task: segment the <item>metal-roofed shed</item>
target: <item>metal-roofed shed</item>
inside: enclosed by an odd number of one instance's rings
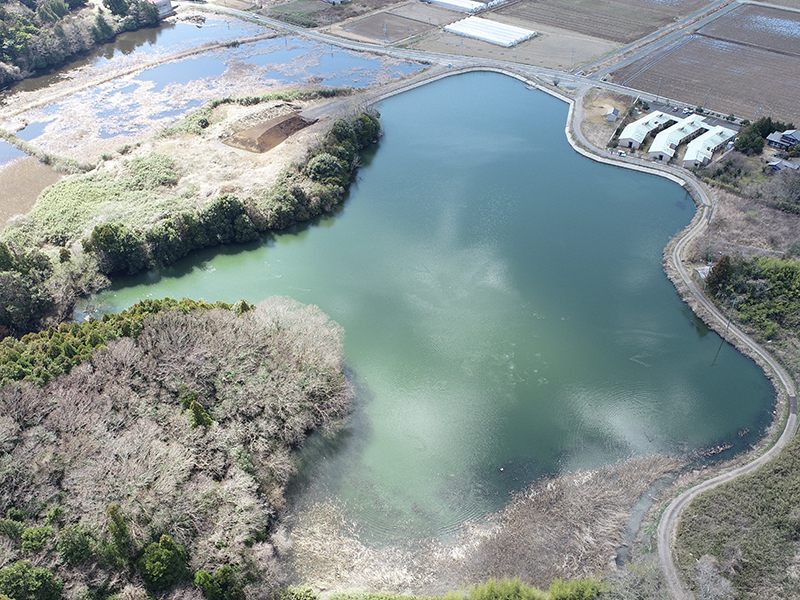
[[[648,151],[650,158],[664,162],[669,162],[675,153],[675,149],[681,144],[692,139],[711,127],[701,115],[692,114],[657,134]]]
[[[715,126],[689,143],[683,161],[684,168],[703,166],[709,163],[714,153],[736,136],[736,132],[730,129],[720,126]]]
[[[638,149],[648,134],[654,131],[659,130],[669,123],[676,120],[674,116],[660,111],[654,111],[627,125],[623,130],[618,141],[618,145],[625,148]]]

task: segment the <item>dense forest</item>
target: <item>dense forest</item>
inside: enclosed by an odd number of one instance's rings
[[[61,597],[145,599],[145,590],[161,597],[222,599],[263,598],[286,578],[269,540],[271,523],[284,504],[283,489],[294,468],[292,453],[312,428],[335,428],[349,408],[350,391],[342,371],[341,330],[316,308],[303,306],[287,299],[273,298],[253,307],[245,302],[215,306],[189,301],[150,301],[96,323],[65,325],[18,340],[6,338],[2,351],[4,371],[45,363],[54,377],[21,382],[8,378],[0,390],[0,560],[0,594],[15,600],[54,600]]]
[[[0,0],[0,87],[32,75],[34,71],[61,64],[77,54],[88,50],[95,45],[109,40],[121,31],[132,30],[156,24],[159,18],[156,6],[146,0],[104,0],[104,5],[109,9],[111,14],[88,8],[85,0]]]

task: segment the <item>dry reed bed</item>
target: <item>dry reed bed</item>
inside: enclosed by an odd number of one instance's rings
[[[590,577],[612,570],[617,548],[624,543],[623,536],[631,508],[653,483],[668,473],[678,470],[684,464],[678,459],[657,455],[637,458],[591,471],[580,471],[536,482],[512,499],[503,511],[484,520],[466,523],[452,542],[424,540],[415,547],[370,547],[359,539],[355,524],[348,520],[342,507],[331,502],[316,504],[296,516],[292,532],[281,531],[272,538],[273,545],[287,558],[299,581],[322,590],[368,589],[421,594],[438,594],[489,578],[520,577],[527,583],[546,588],[556,578]]]

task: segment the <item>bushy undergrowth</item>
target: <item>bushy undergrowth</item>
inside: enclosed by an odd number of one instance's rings
[[[770,598],[777,600],[795,598],[800,585],[800,437],[795,436],[778,456],[760,469],[703,494],[693,501],[681,518],[678,530],[676,547],[679,563],[698,590],[724,588],[729,581],[737,598],[751,600]]]
[[[140,227],[162,214],[165,201],[160,199],[164,193],[169,197],[169,189],[179,181],[179,175],[171,158],[153,153],[147,156],[130,160],[116,173],[92,173],[67,179],[49,187],[42,193],[31,213],[4,232],[3,238],[21,247],[37,247],[43,244],[62,246],[80,239],[93,223],[117,215],[136,215],[135,224]]]
[[[763,337],[768,339],[788,333],[794,335],[800,334],[800,260],[792,259],[780,259],[771,257],[747,259],[725,255],[715,264],[706,280],[706,291],[713,296],[724,311],[734,306],[738,320],[745,324],[756,328]]]
[[[113,597],[129,585],[140,591],[130,597],[143,597],[144,588],[163,597],[238,600],[266,597],[285,577],[268,540],[273,516],[283,506],[283,489],[294,468],[292,451],[313,428],[334,425],[348,410],[350,392],[342,372],[341,330],[315,307],[304,307],[287,299],[271,299],[252,308],[244,302],[230,309],[183,301],[147,302],[91,326],[75,326],[91,335],[103,330],[132,335],[95,346],[89,360],[43,385],[27,382],[8,382],[0,388],[0,513],[8,516],[0,521],[0,592],[14,600],[50,600],[50,597],[16,591],[43,581],[60,596],[62,580],[67,589],[97,600]],[[28,340],[29,354],[36,344],[65,331],[54,330]],[[48,567],[36,572],[27,561]]]
[[[569,581],[555,580],[547,592],[523,583],[519,578],[498,580],[492,579],[480,584],[470,586],[463,590],[450,592],[442,596],[433,596],[429,597],[381,593],[356,593],[334,594],[330,600],[592,600],[599,597],[603,588],[597,579],[580,579]],[[275,595],[275,600],[319,600],[319,596],[307,588],[291,588]]]
[[[309,151],[305,161],[286,170],[272,187],[257,198],[240,199],[232,195],[218,196],[197,209],[198,200],[190,193],[173,190],[182,177],[171,158],[155,153],[127,160],[117,170],[101,170],[59,182],[44,191],[31,213],[5,229],[2,234],[4,248],[55,248],[43,268],[32,273],[21,273],[17,267],[0,265],[0,328],[0,338],[4,333],[24,334],[64,318],[77,295],[93,290],[104,281],[99,275],[122,273],[132,274],[148,268],[168,265],[196,250],[223,244],[253,242],[263,233],[282,230],[334,209],[344,198],[358,165],[358,152],[379,137],[379,123],[374,115],[363,113],[350,121],[338,120],[319,145]],[[340,93],[323,91],[308,92],[286,92],[257,97],[221,99],[203,109],[208,111],[222,103],[256,104],[263,101],[301,99]],[[203,117],[194,115],[178,126],[191,130]],[[74,257],[69,249],[80,241],[84,252]],[[21,259],[38,251],[15,250],[10,252]]]

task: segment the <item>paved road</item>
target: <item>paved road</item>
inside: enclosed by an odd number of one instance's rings
[[[735,325],[731,324],[728,330],[728,337],[735,337],[768,365],[775,374],[788,397],[788,414],[783,431],[775,444],[763,454],[750,463],[705,481],[687,490],[674,499],[663,513],[658,526],[657,537],[659,561],[664,572],[671,597],[675,600],[689,600],[694,596],[685,587],[679,575],[674,561],[673,550],[676,529],[681,513],[695,497],[704,492],[731,481],[741,475],[754,471],[776,456],[796,432],[798,421],[797,393],[793,380],[765,349],[751,339]],[[701,217],[693,229],[687,232],[675,246],[670,258],[681,278],[698,301],[714,318],[720,326],[726,326],[727,318],[710,301],[699,288],[684,265],[682,258],[683,252],[690,242],[704,230],[707,225],[707,220]],[[705,198],[703,210],[705,216],[708,204]]]

